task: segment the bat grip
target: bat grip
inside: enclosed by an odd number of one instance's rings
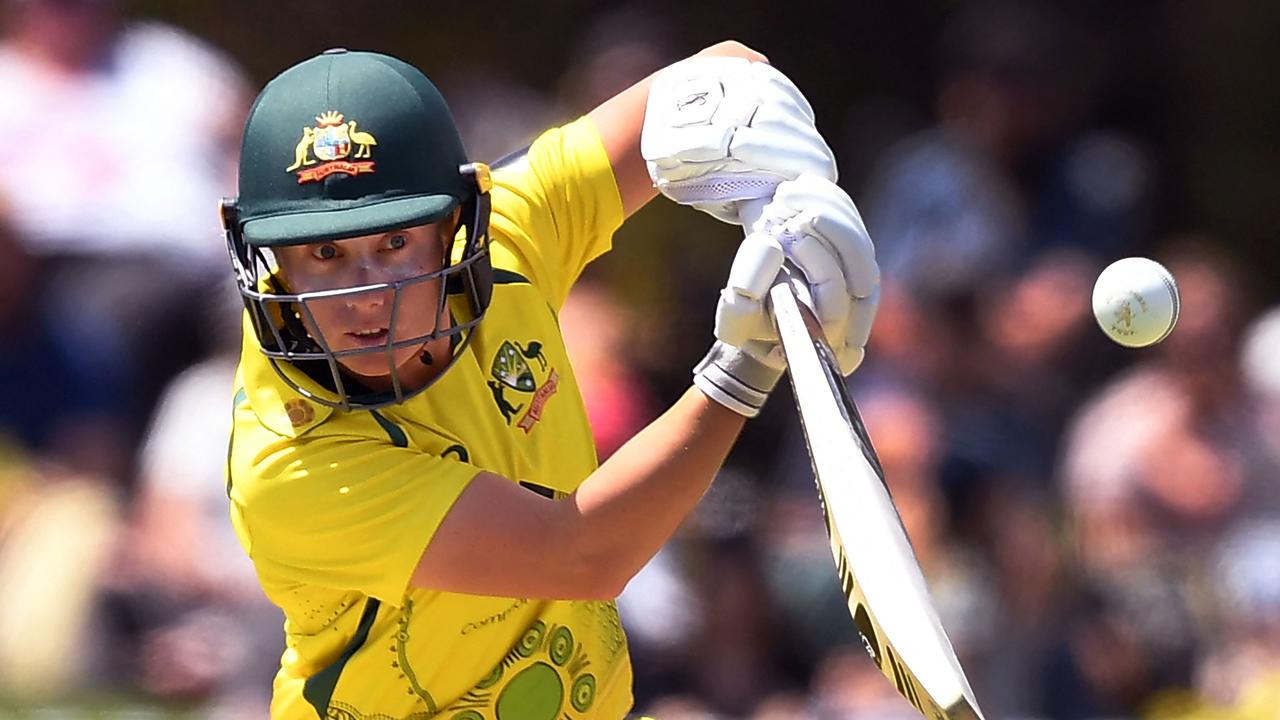
[[[778,271],[778,277],[773,279],[773,287],[769,288],[769,304],[776,302],[777,293],[789,291],[799,304],[800,314],[817,326],[818,322],[812,310],[813,300],[809,293],[809,283],[805,282],[804,273],[788,260],[782,262],[782,269]],[[824,337],[820,333],[818,337]]]

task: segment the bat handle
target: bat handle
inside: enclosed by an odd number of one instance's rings
[[[778,293],[787,293],[793,298],[793,302],[797,302],[802,316],[809,317],[816,326],[816,318],[811,308],[812,302],[809,287],[804,278],[803,273],[790,262],[786,261],[774,281],[769,294],[769,302],[771,307],[782,301],[778,299]]]

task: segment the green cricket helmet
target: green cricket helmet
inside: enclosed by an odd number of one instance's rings
[[[490,178],[487,165],[468,162],[453,117],[438,90],[421,72],[396,58],[374,53],[331,50],[286,70],[267,85],[251,107],[243,136],[238,199],[223,201],[223,221],[238,285],[261,349],[279,376],[297,392],[322,404],[349,409],[370,409],[401,402],[426,388],[402,389],[393,351],[447,336],[451,338],[447,370],[465,348],[489,304],[493,285],[487,245]],[[304,293],[289,293],[278,276],[272,248],[374,234],[449,219],[459,207],[461,220],[440,269],[390,282]],[[391,326],[384,345],[335,351],[317,327],[309,304],[321,299],[392,292]],[[448,295],[461,295],[463,303],[446,326],[416,337],[397,337],[395,317],[418,309],[401,307],[405,287],[441,279],[437,309],[449,307]],[[386,356],[393,388],[382,392],[367,389],[341,370],[340,361],[350,355],[378,353]],[[297,383],[279,364],[291,363],[338,398],[333,399]],[[423,362],[438,362],[424,351]]]

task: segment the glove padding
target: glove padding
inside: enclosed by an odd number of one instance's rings
[[[737,201],[767,197],[777,184],[807,173],[833,181],[837,178],[834,154],[815,128],[813,109],[796,86],[769,64],[732,57],[693,57],[665,68],[656,75],[650,88],[641,138],[641,152],[656,188],[675,202],[693,206],[727,222],[738,224]]]
[[[779,341],[767,303],[768,291],[786,261],[802,274],[810,296],[800,298],[813,309],[844,375],[848,375],[861,363],[879,300],[879,272],[873,245],[852,199],[834,183],[822,177],[806,175],[780,185],[740,246],[717,308],[715,334],[726,345],[743,348],[770,348]]]

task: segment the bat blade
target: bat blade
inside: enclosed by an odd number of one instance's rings
[[[808,308],[801,305],[788,281],[773,286],[770,296],[819,493],[833,557],[850,612],[869,654],[889,681],[923,716],[932,720],[985,720],[932,603],[923,575],[884,480],[884,474],[859,415],[821,331]]]

